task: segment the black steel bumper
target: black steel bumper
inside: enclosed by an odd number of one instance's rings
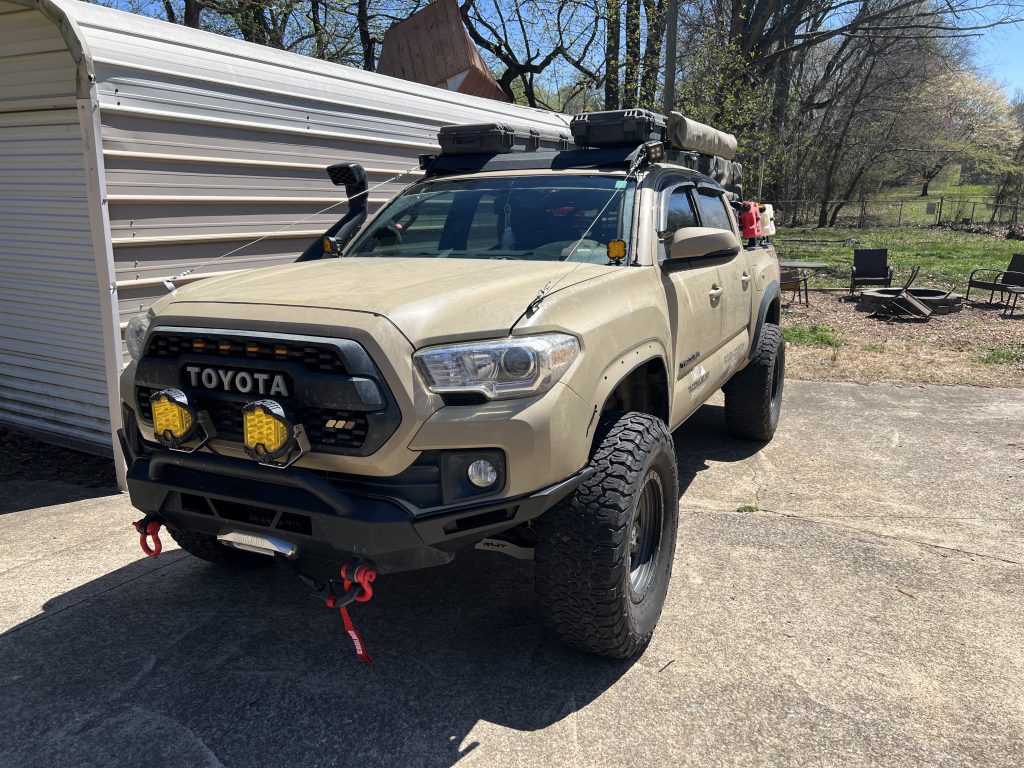
[[[156,515],[172,528],[180,528],[213,535],[229,530],[269,534],[295,542],[301,553],[339,560],[355,554],[370,560],[384,573],[448,563],[453,551],[533,519],[573,492],[590,471],[586,469],[555,485],[526,496],[496,501],[453,504],[419,515],[403,500],[382,496],[358,496],[342,490],[326,476],[300,468],[272,469],[245,460],[203,452],[190,454],[164,450],[136,455],[122,431],[119,435],[128,464],[127,483],[133,505],[144,512]]]

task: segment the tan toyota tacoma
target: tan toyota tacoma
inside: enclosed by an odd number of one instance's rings
[[[457,126],[441,130],[441,153],[421,159],[424,175],[368,220],[365,173],[356,163],[331,166],[331,179],[346,187],[350,212],[292,264],[205,280],[168,294],[128,324],[127,345],[133,359],[121,376],[124,425],[121,435],[132,502],[153,522],[165,525],[182,548],[203,559],[240,565],[310,556],[342,562],[357,557],[381,574],[448,563],[459,548],[476,546],[534,560],[538,604],[547,623],[564,641],[605,656],[633,657],[649,642],[666,598],[676,540],[679,488],[672,432],[718,389],[724,389],[726,422],[736,438],[770,440],[779,420],[784,374],[777,257],[769,241],[738,218],[757,204],[740,202],[739,172],[725,136],[699,125],[634,110],[580,115],[571,122],[572,138],[523,136],[501,125]]]

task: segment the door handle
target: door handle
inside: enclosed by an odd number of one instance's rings
[[[746,272],[744,272],[741,276],[741,282],[745,285],[750,282],[751,276]]]
[[[710,297],[715,298],[720,297],[724,289],[715,284],[714,283],[708,293]]]

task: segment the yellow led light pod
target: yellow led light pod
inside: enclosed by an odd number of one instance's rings
[[[292,425],[287,421],[283,407],[274,400],[259,400],[243,406],[243,439],[245,450],[250,457],[262,463],[273,463],[287,456],[294,446]]]
[[[166,448],[177,448],[187,442],[193,437],[198,421],[196,413],[189,403],[186,395],[179,389],[160,390],[149,398],[155,435],[157,440]]]
[[[611,240],[607,245],[607,254],[609,259],[613,261],[618,261],[626,257],[626,242],[623,240]]]

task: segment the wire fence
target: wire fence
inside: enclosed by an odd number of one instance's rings
[[[931,198],[919,198],[903,200],[865,200],[844,202],[834,201],[825,205],[824,225],[845,228],[865,228],[938,225],[944,222],[961,226],[1000,227],[1016,225],[1022,221],[1024,204],[999,204],[992,198],[956,198],[942,196]],[[773,203],[777,225],[785,227],[818,226],[821,221],[823,207],[821,201],[790,200]]]

